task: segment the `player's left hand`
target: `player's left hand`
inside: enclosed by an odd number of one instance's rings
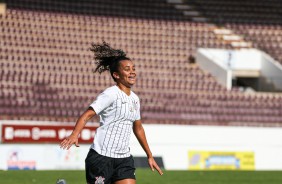
[[[151,158],[148,158],[148,163],[152,171],[154,171],[155,168],[161,176],[162,174],[163,176],[163,173],[161,169],[160,169],[158,165],[155,161],[153,157],[149,157]]]

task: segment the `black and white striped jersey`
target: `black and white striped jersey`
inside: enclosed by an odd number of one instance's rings
[[[91,146],[96,152],[102,155],[115,158],[122,158],[129,157],[130,155],[129,141],[131,136],[133,122],[140,119],[140,102],[139,98],[132,90],[129,96],[124,92],[117,86],[113,86],[108,88],[98,96],[94,102],[90,105],[94,110],[100,117],[100,127],[96,131],[95,137],[92,145]]]

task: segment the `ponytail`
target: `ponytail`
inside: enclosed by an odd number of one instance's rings
[[[113,49],[113,48],[109,46],[109,44],[104,41],[102,42],[104,43],[100,44],[92,43],[91,45],[90,52],[91,50],[94,54],[94,58],[96,66],[94,72],[98,72],[101,73],[108,70],[109,72],[110,70],[111,75],[115,82],[115,78],[113,77],[113,73],[118,71],[119,63],[120,61],[125,60],[130,60],[127,56],[126,58],[126,54],[123,50],[117,49]]]

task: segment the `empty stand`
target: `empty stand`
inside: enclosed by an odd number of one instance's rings
[[[1,119],[11,119],[61,121],[75,121],[102,90],[114,84],[111,78],[107,73],[101,74],[93,74],[94,65],[93,56],[89,49],[92,42],[100,42],[104,40],[114,47],[124,49],[137,66],[138,80],[134,90],[140,97],[142,106],[142,115],[145,123],[213,124],[224,125],[244,125],[277,126],[282,126],[282,94],[245,94],[235,89],[228,91],[215,80],[211,75],[204,72],[195,64],[190,64],[188,60],[190,55],[195,55],[197,47],[216,48],[231,48],[227,44],[216,38],[209,24],[192,22],[184,18],[181,13],[175,10],[163,1],[159,0],[155,1],[150,0],[134,2],[130,1],[83,1],[78,4],[75,0],[70,2],[45,0],[39,2],[30,0],[18,1],[7,0],[7,13],[0,18],[1,31],[0,66],[1,73],[0,92],[0,113]]]

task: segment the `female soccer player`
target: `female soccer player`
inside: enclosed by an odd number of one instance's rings
[[[68,149],[74,144],[78,147],[78,137],[88,120],[98,114],[100,118],[100,126],[96,131],[95,137],[85,161],[86,179],[88,184],[100,183],[111,184],[135,184],[135,169],[133,159],[130,154],[129,141],[132,130],[147,155],[149,166],[153,172],[155,168],[161,176],[163,173],[155,161],[150,150],[141,121],[140,112],[140,102],[138,97],[131,89],[136,80],[136,75],[134,63],[126,55],[122,50],[114,49],[110,47],[107,43],[103,42],[103,44],[93,44],[90,50],[94,53],[97,66],[95,71],[101,73],[108,70],[116,84],[108,88],[101,93],[85,112],[81,115],[77,121],[72,134],[61,142],[61,148]]]

